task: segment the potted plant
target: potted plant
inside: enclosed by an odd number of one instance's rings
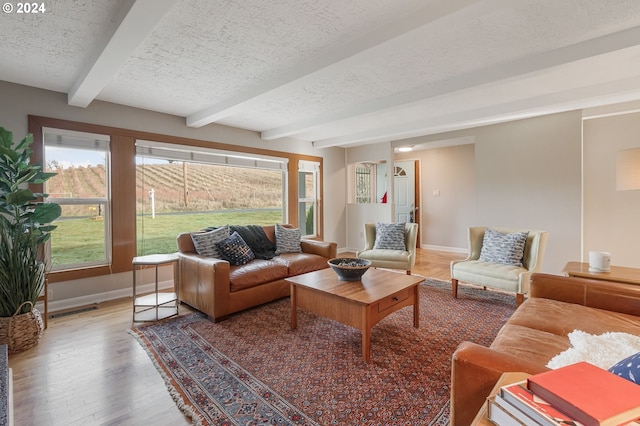
[[[19,143],[14,145],[12,132],[0,127],[0,344],[7,344],[11,353],[27,349],[37,344],[43,329],[41,314],[35,309],[35,304],[43,290],[45,277],[45,265],[42,254],[42,246],[50,237],[50,232],[56,227],[49,224],[61,215],[61,209],[58,204],[44,202],[47,194],[32,192],[28,185],[44,183],[56,173],[45,173],[39,164],[30,164],[31,151],[30,146],[33,142],[33,137],[30,133]]]

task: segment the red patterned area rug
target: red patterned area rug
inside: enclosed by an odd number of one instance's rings
[[[387,317],[373,328],[371,340],[372,363],[366,364],[361,357],[361,333],[353,328],[299,309],[297,330],[290,330],[290,301],[284,299],[233,315],[226,321],[214,323],[199,313],[135,328],[131,332],[146,349],[162,374],[174,398],[185,413],[192,417],[194,424],[210,425],[261,424],[296,425],[363,424],[448,425],[448,410],[451,356],[458,345],[467,340],[486,345],[490,344],[501,327],[515,309],[515,296],[468,286],[460,286],[458,299],[452,299],[450,283],[428,279],[420,287],[420,329],[412,327],[412,308],[405,308]]]

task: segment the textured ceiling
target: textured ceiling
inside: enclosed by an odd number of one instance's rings
[[[183,116],[187,126],[200,127],[214,122],[260,132],[267,147],[269,140],[285,137],[314,142],[316,147],[345,146],[406,138],[519,118],[640,99],[640,0],[273,0],[58,0],[46,3],[47,11],[39,15],[0,14],[0,80],[68,93],[70,104],[86,108],[95,99]]]

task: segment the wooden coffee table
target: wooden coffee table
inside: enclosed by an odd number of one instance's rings
[[[419,328],[419,285],[425,278],[370,268],[358,282],[340,281],[334,271],[329,268],[285,279],[291,285],[291,329],[297,328],[297,308],[299,307],[358,329],[362,331],[362,355],[366,363],[370,361],[370,348],[371,328],[388,315],[404,307],[413,306],[413,327]]]

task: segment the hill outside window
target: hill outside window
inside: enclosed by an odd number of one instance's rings
[[[193,232],[204,228],[226,225],[271,225],[285,222],[287,217],[286,200],[286,177],[288,160],[284,158],[165,143],[145,140],[136,140],[136,167],[137,255],[160,253],[171,253],[176,251],[176,236],[182,232]]]
[[[58,203],[62,208],[62,216],[54,222],[58,227],[52,234],[46,249],[47,259],[52,271],[93,266],[108,265],[111,257],[110,228],[110,187],[110,136],[105,135],[49,128],[43,128],[44,147],[43,160],[44,169],[48,172],[54,172],[58,174],[45,183],[44,192],[49,194],[47,201]]]

